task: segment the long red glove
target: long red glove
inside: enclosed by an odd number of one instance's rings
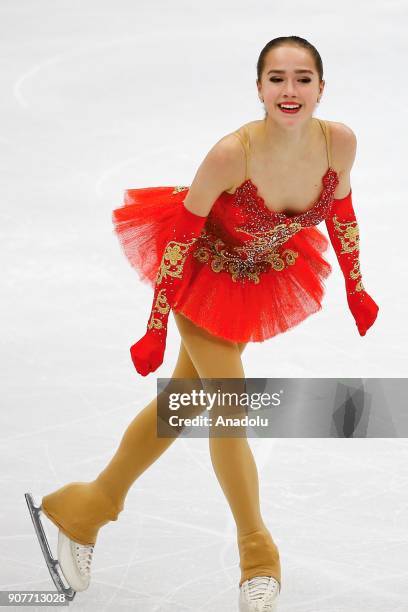
[[[369,328],[373,325],[378,313],[379,307],[366,291],[363,285],[359,257],[359,229],[352,203],[352,189],[343,199],[334,199],[330,214],[326,219],[326,226],[341,269],[345,280],[346,291],[349,308],[355,320],[360,335],[364,336]]]
[[[168,317],[179,289],[182,285],[182,278],[184,263],[193,245],[199,236],[207,218],[196,214],[187,209],[183,202],[175,214],[172,238],[165,246],[157,275],[151,312],[147,326],[147,331],[143,337],[130,348],[131,358],[137,371],[144,376],[154,371],[162,364],[166,345]]]

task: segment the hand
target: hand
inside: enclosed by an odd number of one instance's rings
[[[148,330],[144,336],[130,348],[130,352],[133,363],[137,371],[143,376],[145,376],[151,372],[155,371],[163,362],[165,349],[165,339],[158,337],[154,331]]]
[[[347,293],[347,299],[350,310],[354,318],[360,335],[364,336],[369,328],[373,325],[378,315],[379,307],[367,292],[363,291],[356,293]]]

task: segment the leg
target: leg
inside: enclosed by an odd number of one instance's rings
[[[42,510],[53,523],[69,538],[84,545],[95,543],[99,529],[109,521],[117,520],[119,513],[123,510],[125,497],[132,484],[172,443],[177,438],[157,438],[157,398],[154,398],[133,420],[128,427],[115,454],[107,466],[94,481],[70,483],[42,498]],[[198,375],[182,341],[179,354],[172,378],[199,379]]]
[[[256,576],[272,576],[281,583],[279,556],[278,550],[262,519],[259,502],[259,489],[257,469],[247,438],[209,437],[210,453],[216,475],[231,508],[237,527],[238,545],[240,556],[241,574],[240,585],[245,581]],[[215,337],[195,325],[182,315],[175,313],[176,322],[184,344],[198,373],[201,378],[245,378],[239,348],[236,344]]]

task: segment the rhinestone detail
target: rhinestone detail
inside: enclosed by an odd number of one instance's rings
[[[233,206],[242,206],[253,213],[253,224],[264,223],[268,218],[282,222],[289,220],[295,220],[300,223],[305,227],[316,225],[323,221],[329,213],[333,199],[334,191],[339,182],[339,179],[336,171],[329,167],[322,179],[322,190],[319,197],[313,205],[305,211],[291,215],[281,212],[270,210],[266,205],[264,200],[258,193],[257,187],[249,178],[240,185],[233,194],[227,194],[233,197]]]
[[[308,210],[292,215],[271,211],[259,195],[256,185],[249,179],[243,182],[232,195],[224,191],[210,213],[192,255],[201,262],[209,264],[214,272],[229,272],[234,282],[247,280],[259,284],[259,274],[272,269],[282,271],[289,265],[294,265],[299,253],[290,248],[280,249],[289,239],[304,228],[319,224],[329,215],[333,199],[334,191],[339,181],[336,171],[329,167],[322,179],[322,190],[319,198]],[[233,228],[227,229],[220,218],[221,206],[223,215],[233,219]],[[231,197],[223,201],[224,194]],[[230,203],[231,209],[224,210]]]

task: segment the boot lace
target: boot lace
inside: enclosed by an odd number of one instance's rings
[[[77,565],[81,574],[86,577],[90,577],[90,571],[94,546],[86,545],[82,545],[75,542],[75,548]]]
[[[262,612],[268,612],[273,611],[273,606],[279,591],[279,584],[273,577],[263,576],[255,577],[247,581],[247,588],[246,590],[249,601],[256,604],[256,609]]]

